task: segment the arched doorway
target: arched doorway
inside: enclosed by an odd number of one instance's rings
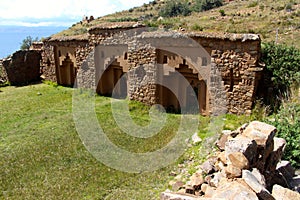
[[[74,66],[74,64],[70,57],[69,58],[69,54],[66,54],[66,56],[64,60],[62,61],[62,65],[59,66],[59,79],[58,77],[59,84],[68,86],[72,86],[74,84],[77,72],[77,70]]]
[[[157,86],[158,103],[165,107],[166,111],[178,113],[183,106],[188,112],[193,112],[199,109],[200,114],[204,115],[208,115],[208,109],[207,86],[206,81],[202,79],[201,75],[197,71],[193,69],[193,66],[180,56],[176,55],[173,53],[163,50],[157,50],[158,75],[162,82],[170,84],[175,85],[174,87],[178,95],[177,98],[174,93],[167,88],[161,85]],[[191,86],[187,87],[181,84],[180,81],[176,75],[178,72],[187,80],[190,85]],[[196,106],[191,102],[194,95],[196,95],[198,102]],[[183,102],[183,105],[179,105],[178,98],[181,98],[181,102]],[[190,87],[192,87],[193,91],[189,90]]]
[[[106,96],[112,97],[114,91],[114,95],[113,97],[122,99],[126,98],[128,94],[127,89],[127,76],[126,71],[122,65],[121,67],[120,61],[119,63],[117,58],[116,60],[107,67],[101,76],[97,86],[97,93],[101,95]]]

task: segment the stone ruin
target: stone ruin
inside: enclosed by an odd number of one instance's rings
[[[103,53],[105,49],[114,48],[117,44],[112,39],[110,44],[106,42],[112,38],[137,28],[143,28],[143,25],[135,22],[121,22],[117,23],[104,23],[89,29],[87,34],[75,36],[52,37],[45,40],[43,45],[41,66],[44,79],[56,82],[61,85],[73,86],[77,76],[81,79],[87,87],[102,95],[111,95],[114,88],[118,88],[118,82],[122,76],[125,76],[124,93],[118,95],[134,100],[140,101],[149,105],[162,104],[166,109],[171,108],[181,110],[176,97],[169,91],[155,84],[142,85],[146,80],[151,83],[159,79],[172,79],[172,72],[179,72],[188,80],[198,96],[200,115],[210,115],[215,113],[214,109],[220,105],[225,107],[226,112],[237,114],[250,114],[254,103],[261,78],[263,68],[259,65],[261,41],[259,35],[252,34],[204,33],[182,33],[183,37],[188,37],[203,47],[210,58],[198,56],[201,63],[197,66],[178,53],[167,51],[162,47],[154,47],[148,44],[140,45],[138,49],[130,48],[130,44],[118,44],[122,52],[116,56]],[[212,66],[209,76],[205,77],[195,71],[195,68],[210,65]],[[94,57],[100,57],[100,61],[94,60],[94,66],[86,66],[88,55],[95,50]],[[182,95],[183,102],[187,102],[186,91],[180,87],[180,83],[174,83],[178,85],[176,90]],[[150,39],[160,38],[169,40],[163,33],[161,36],[146,36]],[[165,70],[165,65],[171,66],[173,70]],[[141,65],[148,66],[141,70]],[[105,61],[103,68],[102,56]],[[224,98],[221,102],[215,100]],[[218,87],[222,87],[222,93]],[[101,49],[99,45],[106,48]],[[101,60],[102,65],[98,64]]]
[[[61,85],[70,86],[74,85],[76,78],[80,78],[83,87],[92,89],[99,94],[111,96],[115,88],[119,97],[140,101],[149,105],[162,104],[168,111],[178,111],[189,104],[189,92],[185,86],[174,77],[174,73],[180,73],[187,80],[197,96],[199,112],[203,115],[214,115],[219,111],[223,113],[227,112],[235,114],[250,114],[257,96],[257,91],[262,81],[263,69],[259,63],[260,57],[260,45],[261,41],[259,35],[251,34],[242,34],[190,32],[168,34],[168,32],[158,31],[147,34],[134,34],[146,26],[136,22],[120,22],[118,23],[103,23],[89,29],[87,34],[73,36],[51,37],[46,39],[41,43],[34,43],[29,51],[18,51],[9,58],[2,61],[2,68],[6,75],[1,75],[4,82],[5,77],[12,84],[24,84],[41,78],[55,82]],[[188,50],[190,55],[184,55],[182,50],[187,50],[189,46],[180,45],[180,38],[188,38],[205,50],[199,55],[192,49]],[[173,81],[175,93],[155,82],[159,81],[166,82]],[[122,43],[116,43],[115,38],[126,35],[131,30],[131,35]],[[90,52],[94,52],[93,65],[88,66]],[[146,42],[150,40],[158,41],[154,46]],[[168,47],[162,45],[166,40],[172,45]],[[190,57],[197,61],[190,60],[186,57]],[[120,86],[119,80],[123,81]]]
[[[41,54],[39,51],[33,50],[19,50],[7,58],[3,59],[0,64],[0,68],[2,76],[0,82],[6,83],[5,82],[9,81],[11,85],[22,85],[30,83],[35,81],[39,81],[40,79],[41,73],[40,68]]]
[[[215,200],[219,199],[234,200],[253,200],[257,199],[268,200],[290,199],[296,200],[300,200],[300,175],[296,176],[295,171],[288,161],[281,160],[286,144],[284,139],[275,137],[276,127],[262,122],[255,121],[246,124],[234,131],[224,131],[220,139],[216,142],[217,152],[206,161],[198,167],[199,170],[192,175],[186,183],[179,180],[172,181],[171,184],[174,192],[168,190],[161,194],[161,200],[207,200],[211,199]]]

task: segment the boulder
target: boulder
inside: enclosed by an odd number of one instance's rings
[[[293,178],[295,175],[295,169],[294,169],[289,161],[279,161],[281,162],[277,163],[276,167],[275,167],[277,171],[278,171],[282,174],[286,181],[290,182]]]
[[[286,140],[285,140],[281,138],[276,138],[275,136],[274,141],[274,148],[269,157],[266,163],[265,170],[270,171],[274,171],[276,170],[276,166],[277,164],[281,159],[284,152],[284,149],[286,145]]]
[[[196,195],[181,194],[169,192],[163,192],[160,197],[160,200],[199,200],[203,199],[203,198],[195,196]]]
[[[230,179],[241,177],[242,173],[242,170],[241,169],[236,167],[232,165],[228,165],[225,169],[225,173],[227,178],[232,178]]]
[[[236,200],[258,200],[258,199],[255,193],[250,189],[244,185],[236,181],[232,181],[234,182],[227,182],[226,184],[222,184],[214,193],[212,196],[212,199],[217,199]]]
[[[243,170],[242,173],[242,178],[247,184],[257,195],[260,199],[265,200],[275,200],[274,198],[265,187],[261,184],[259,182],[255,176],[249,171],[247,170]]]
[[[246,127],[242,134],[242,135],[251,139],[255,140],[258,146],[267,149],[266,147],[273,141],[273,137],[274,138],[277,131],[276,127],[273,126],[265,123],[264,122],[254,121],[253,121]]]
[[[234,152],[229,154],[228,155],[228,161],[227,163],[232,165],[237,168],[241,170],[244,169],[248,169],[249,167],[249,162],[248,160],[242,152]]]
[[[205,183],[204,182],[204,179],[202,174],[198,173],[193,174],[190,178],[189,185],[191,185],[195,190],[196,188],[196,190],[201,188],[201,184]]]
[[[300,200],[300,195],[299,193],[283,187],[279,185],[274,185],[273,187],[272,194],[276,200]]]
[[[239,137],[238,135],[238,137],[230,139],[226,142],[225,149],[225,151],[226,159],[229,160],[228,155],[233,154],[231,153],[239,152],[243,153],[249,162],[249,166],[250,165],[255,162],[257,154],[257,145],[255,141],[249,138],[243,137]]]
[[[266,188],[266,181],[264,175],[263,176],[257,168],[253,168],[252,171],[252,175],[256,176],[255,177],[262,186]]]

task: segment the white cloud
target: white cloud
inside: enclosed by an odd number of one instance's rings
[[[28,23],[32,23],[32,19],[33,20],[37,21],[36,24],[40,24],[47,25],[44,23],[50,23],[48,19],[59,19],[60,22],[73,20],[73,22],[79,21],[85,15],[93,15],[94,17],[98,17],[126,9],[136,6],[142,5],[143,3],[147,3],[151,0],[25,0],[0,0],[0,25],[11,23],[17,24]]]

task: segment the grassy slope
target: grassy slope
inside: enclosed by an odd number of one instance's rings
[[[72,89],[60,87],[56,88],[43,84],[19,88],[7,87],[1,88],[0,97],[1,116],[0,121],[0,198],[19,199],[101,199],[144,199],[157,199],[160,192],[165,189],[169,172],[172,166],[155,172],[142,174],[128,174],[111,169],[96,161],[83,146],[75,129],[71,111],[72,107]],[[131,145],[126,136],[122,136],[120,131],[115,130],[109,106],[104,106],[97,110],[97,114],[111,139],[115,141],[124,141],[125,145]],[[139,123],[147,122],[146,109],[142,106],[138,105],[140,116]],[[107,98],[97,96],[97,105],[109,102]],[[169,124],[162,136],[171,135],[173,127]],[[143,147],[136,142],[133,148],[138,151],[150,146]],[[171,124],[176,123],[176,116],[170,116]]]
[[[157,4],[149,4],[126,11],[119,12],[99,18],[89,24],[81,25],[79,22],[69,29],[55,35],[66,35],[79,34],[85,32],[88,27],[107,21],[120,21],[128,19],[136,20],[141,19],[147,24],[158,26],[162,24],[175,29],[181,26],[191,31],[196,30],[201,30],[209,32],[219,31],[223,32],[244,33],[248,33],[248,32],[260,34],[264,42],[275,41],[277,28],[278,30],[278,42],[296,46],[298,48],[300,48],[300,0],[291,0],[291,4],[293,9],[291,12],[286,11],[286,7],[290,2],[286,0],[279,0],[275,1],[271,0],[242,0],[237,0],[218,8],[200,13],[192,13],[192,15],[185,17],[166,18],[161,21],[157,21],[158,15],[158,10],[164,5],[164,1],[157,1]],[[221,9],[225,11],[226,16],[221,18],[219,11]]]
[[[177,163],[185,163],[192,156],[197,162],[192,164],[187,173],[193,173],[193,168],[205,155],[199,153],[199,146],[193,146],[175,163],[165,168],[150,173],[134,174],[125,173],[106,167],[95,159],[84,147],[76,131],[72,115],[72,98],[73,90],[69,88],[51,86],[42,84],[23,87],[4,87],[0,88],[0,177],[0,199],[133,199],[158,199],[160,193],[168,188],[168,183],[171,178],[169,174],[173,169],[177,170]],[[96,113],[101,126],[112,142],[130,151],[139,152],[152,151],[161,147],[171,140],[178,127],[179,115],[167,114],[167,122],[161,132],[152,138],[146,140],[133,138],[123,133],[118,128],[111,114],[110,99],[97,96],[96,101]],[[133,120],[138,124],[146,126],[149,122],[148,107],[136,102],[130,102],[129,106]],[[248,117],[240,117],[228,115],[228,121],[224,128],[234,129],[249,119]],[[199,134],[203,139],[207,134],[207,126],[209,118],[200,117]]]

